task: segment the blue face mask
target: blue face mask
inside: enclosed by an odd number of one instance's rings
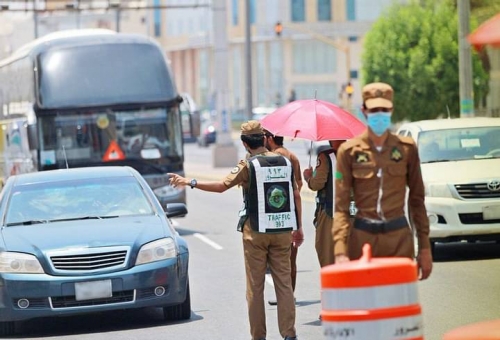
[[[367,116],[367,121],[368,125],[377,136],[380,136],[384,134],[386,130],[390,129],[391,121],[391,117],[392,113],[390,112],[386,112],[380,111],[378,112],[368,113]]]

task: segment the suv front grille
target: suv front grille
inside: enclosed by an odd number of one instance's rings
[[[493,191],[489,190],[486,183],[473,183],[471,184],[456,184],[455,187],[457,191],[461,198],[466,199],[479,199],[496,198],[500,198],[500,191]]]
[[[497,219],[485,220],[482,213],[461,213],[463,214],[459,214],[459,218],[462,224],[495,224],[500,223],[500,219]]]

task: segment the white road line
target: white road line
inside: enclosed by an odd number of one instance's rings
[[[222,250],[223,248],[223,247],[219,245],[205,236],[202,236],[204,235],[197,233],[192,234],[197,238],[209,245],[213,247],[214,249],[218,250]]]
[[[274,282],[272,278],[271,274],[266,274],[265,276],[265,280],[270,286],[274,287]]]

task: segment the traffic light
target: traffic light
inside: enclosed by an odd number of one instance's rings
[[[275,29],[276,36],[280,37],[283,29],[283,27],[281,23],[282,22],[277,22],[275,25],[274,31]]]
[[[351,83],[348,83],[346,87],[345,86],[345,91],[347,94],[349,98],[351,98],[354,91],[354,89]]]

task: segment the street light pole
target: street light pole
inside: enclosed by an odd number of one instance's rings
[[[467,37],[470,32],[469,18],[470,16],[470,4],[469,0],[458,0],[458,22],[459,58],[459,81],[460,103],[460,117],[474,117],[473,89],[472,70],[472,62],[471,47],[467,40]]]
[[[252,82],[252,65],[251,58],[252,60],[251,41],[251,34],[250,11],[250,0],[245,0],[245,60],[246,82],[246,115],[249,120],[252,118],[253,103]]]

